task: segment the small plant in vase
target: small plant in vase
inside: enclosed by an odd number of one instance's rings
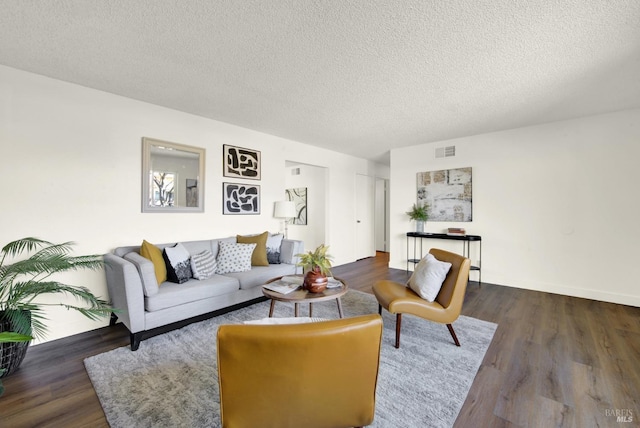
[[[416,232],[424,232],[424,224],[428,219],[428,205],[424,204],[425,205],[418,205],[414,203],[411,210],[405,213],[409,216],[410,220],[416,220]]]
[[[312,251],[295,255],[301,259],[296,265],[303,267],[304,278],[303,287],[310,292],[317,293],[325,290],[328,283],[327,275],[331,275],[331,262],[332,256],[327,254],[328,246],[322,244]]]

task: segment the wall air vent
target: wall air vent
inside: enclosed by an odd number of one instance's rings
[[[300,175],[300,168],[292,168],[291,170],[291,174],[294,175]]]
[[[448,147],[444,147],[436,148],[435,153],[435,157],[438,158],[451,157],[455,156],[455,146],[446,146]]]

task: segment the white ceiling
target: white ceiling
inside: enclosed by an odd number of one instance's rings
[[[500,1],[424,0],[228,0],[224,1],[202,0],[42,0],[38,1],[0,0],[0,64],[314,145],[386,163],[389,149],[470,135],[640,107],[640,0],[504,0]]]

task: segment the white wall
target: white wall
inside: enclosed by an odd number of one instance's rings
[[[407,256],[405,233],[415,227],[404,214],[415,200],[416,172],[465,167],[473,167],[473,221],[469,223],[427,222],[425,231],[440,232],[451,226],[465,226],[467,233],[482,235],[482,278],[484,282],[640,306],[640,290],[635,269],[640,232],[634,223],[640,209],[637,168],[640,157],[640,110],[630,110],[612,114],[476,136],[396,150],[391,152],[391,266],[404,269]],[[435,159],[435,147],[456,145],[456,157]],[[453,249],[462,249],[447,241],[429,240],[430,245]]]
[[[355,174],[375,171],[377,166],[368,161],[196,116],[0,66],[0,143],[2,162],[0,225],[0,244],[26,236],[35,236],[55,242],[76,241],[76,254],[103,254],[118,246],[140,243],[144,239],[159,243],[220,237],[279,229],[279,221],[273,218],[273,202],[283,198],[285,186],[285,160],[316,164],[328,168],[328,238],[337,265],[355,260],[353,244],[354,190]],[[141,213],[141,140],[144,136],[206,148],[205,212],[177,214]],[[242,181],[222,178],[222,144],[228,144],[260,150],[262,157],[262,180],[250,182],[261,186],[261,215],[223,216],[221,202],[223,181]],[[50,330],[47,341],[107,325],[107,320],[92,322],[76,313],[54,308],[48,312]],[[72,284],[86,286],[99,296],[106,296],[106,283],[102,272],[82,272],[59,278]],[[333,204],[342,207],[340,211],[330,209]]]

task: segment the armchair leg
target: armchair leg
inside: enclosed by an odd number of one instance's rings
[[[400,339],[401,325],[402,315],[401,313],[397,313],[396,318],[396,334],[395,347],[397,350],[400,346]]]
[[[460,346],[460,342],[459,342],[454,330],[452,326],[452,324],[446,324],[451,335],[456,345],[456,346]]]
[[[382,315],[382,307],[379,303],[378,308],[378,314],[381,315]]]

